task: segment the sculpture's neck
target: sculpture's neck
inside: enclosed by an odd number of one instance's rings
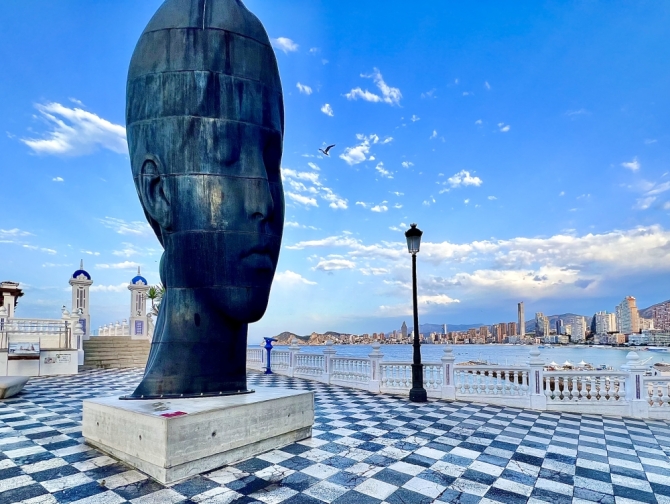
[[[165,291],[155,329],[152,347],[143,380],[133,395],[137,397],[144,396],[156,397],[162,394],[179,394],[190,395],[227,393],[246,390],[246,356],[248,324],[238,323],[222,315],[221,311],[213,309],[206,303],[207,295],[197,289],[176,289],[168,287]]]

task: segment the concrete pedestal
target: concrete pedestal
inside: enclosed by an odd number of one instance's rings
[[[170,483],[246,459],[267,451],[310,437],[314,418],[314,393],[276,388],[257,388],[255,393],[235,396],[157,401],[123,401],[115,397],[83,401],[83,436],[87,443],[138,469],[164,484]]]

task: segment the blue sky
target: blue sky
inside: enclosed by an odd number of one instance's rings
[[[670,297],[670,43],[670,4],[659,2],[423,2],[415,8],[402,1],[248,0],[245,4],[260,18],[274,41],[285,93],[286,127],[283,168],[287,206],[285,234],[277,277],[265,319],[249,328],[252,339],[286,330],[301,333],[331,330],[359,332],[387,331],[399,325],[411,313],[410,262],[402,233],[413,221],[426,233],[418,260],[421,322],[426,323],[492,323],[516,320],[516,301],[525,300],[527,314],[608,311],[626,295],[635,295],[641,308]],[[160,4],[159,0],[100,2],[0,2],[2,77],[0,83],[0,178],[3,189],[0,223],[0,279],[20,281],[26,289],[19,315],[57,317],[60,305],[69,303],[67,280],[82,258],[93,277],[92,326],[128,317],[130,296],[126,286],[139,264],[150,282],[156,282],[161,247],[146,224],[131,179],[124,137],[125,80],[130,56],[141,31]],[[337,144],[327,159],[317,149],[329,143]]]

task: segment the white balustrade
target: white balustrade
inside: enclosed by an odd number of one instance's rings
[[[295,355],[294,375],[298,375],[313,376],[317,377],[323,375],[325,371],[325,357],[321,354],[303,354],[299,353]],[[274,359],[274,351],[272,358]],[[274,367],[274,360],[273,363]]]
[[[369,382],[372,376],[370,359],[364,359],[337,357],[331,358],[331,368],[330,372],[331,380],[352,383],[356,383],[360,384]]]
[[[588,371],[559,371],[545,372],[543,390],[548,404],[572,402],[585,403],[594,403],[598,405],[615,404],[620,405],[626,402],[626,393],[625,388],[627,373],[614,371],[602,371],[590,370]]]
[[[277,351],[273,350],[271,353],[271,370],[287,370],[290,366],[290,352],[286,351]]]
[[[525,367],[472,366],[456,366],[454,372],[456,395],[468,395],[492,397],[507,396],[525,397],[529,396],[529,368]]]
[[[431,399],[463,400],[548,411],[601,414],[611,414],[641,418],[670,419],[670,377],[644,375],[645,368],[639,366],[637,355],[628,354],[628,366],[619,371],[582,370],[578,371],[546,371],[537,349],[531,350],[527,366],[482,365],[478,366],[455,365],[449,348],[441,362],[422,363],[424,387]],[[298,347],[291,347],[290,351],[272,350],[272,369],[279,374],[294,376],[376,392],[407,394],[412,386],[412,363],[405,361],[382,361],[383,355],[378,348],[367,358],[353,358],[338,356],[331,344],[320,354],[303,354]],[[258,368],[265,359],[264,351],[258,348],[248,350],[247,355],[251,368]]]
[[[670,412],[670,377],[645,377],[643,391],[646,391],[646,395],[643,395],[651,408],[660,408]]]
[[[382,389],[410,390],[412,382],[411,364],[400,362],[381,362],[379,366],[380,368],[381,383],[380,385]]]
[[[263,354],[264,350],[261,348],[255,348],[251,349],[247,349],[247,362],[254,363],[258,365],[263,362]]]

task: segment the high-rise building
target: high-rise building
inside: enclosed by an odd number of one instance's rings
[[[557,335],[561,335],[562,333],[562,328],[564,324],[563,320],[559,318],[558,317],[555,324],[556,326],[556,333]]]
[[[616,308],[616,316],[618,324],[618,331],[624,334],[628,334],[639,333],[640,328],[639,317],[639,313],[636,304],[636,299],[631,296],[627,296]]]
[[[406,324],[404,320],[403,323],[401,327],[401,332],[403,340],[404,339],[406,339],[408,335],[408,329]]]
[[[543,337],[550,335],[549,322],[549,318],[545,316],[542,312],[537,312],[535,319],[536,325],[535,330],[536,336]]]
[[[585,338],[587,326],[584,316],[577,316],[572,318],[571,323],[571,336],[570,338],[571,342],[584,342]]]
[[[515,322],[509,322],[507,325],[507,335],[509,336],[513,336],[518,334],[517,331],[517,323]]]
[[[479,334],[480,338],[484,338],[484,339],[488,338],[489,334],[489,330],[488,326],[481,326],[479,330]]]
[[[614,313],[609,313],[605,311],[597,312],[595,316],[596,320],[596,334],[604,334],[617,331],[616,323],[616,317]]]
[[[519,302],[521,303],[518,303],[518,334],[522,336],[525,335],[525,319],[524,302]]]
[[[447,324],[443,324],[443,330],[442,334],[447,335]]]
[[[670,332],[670,302],[664,302],[659,305],[654,307],[652,311],[652,317],[654,324],[655,329],[658,329],[665,332]]]

